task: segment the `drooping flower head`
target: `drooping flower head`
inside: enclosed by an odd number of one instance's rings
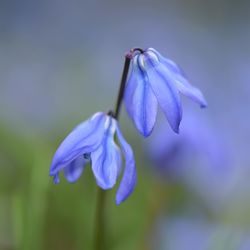
[[[64,171],[65,178],[70,182],[75,182],[81,175],[88,160],[91,160],[92,169],[98,186],[104,189],[109,189],[113,188],[122,169],[122,156],[119,148],[114,141],[114,137],[116,134],[125,160],[125,167],[123,177],[116,195],[116,203],[119,204],[125,200],[132,192],[136,183],[136,170],[133,152],[130,146],[124,138],[120,130],[117,120],[111,116],[102,112],[98,112],[89,119],[79,125],[66,137],[57,150],[53,158],[50,171],[50,175],[54,177],[54,182],[59,184],[59,172]]]
[[[200,90],[192,86],[188,81],[180,67],[172,61],[163,57],[159,52],[152,48],[149,48],[144,51],[132,54],[132,69],[127,84],[125,94],[125,103],[127,111],[135,126],[142,135],[146,137],[150,135],[155,124],[157,114],[158,104],[163,111],[172,129],[177,133],[179,132],[179,127],[182,117],[182,107],[179,92],[190,98],[202,107],[206,107],[207,105],[206,101]]]

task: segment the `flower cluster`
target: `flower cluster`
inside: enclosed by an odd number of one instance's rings
[[[113,188],[122,170],[122,154],[125,161],[125,165],[121,182],[116,195],[116,203],[119,204],[125,200],[132,192],[136,184],[136,169],[133,151],[121,133],[117,119],[121,102],[124,96],[127,111],[135,126],[144,137],[149,136],[153,129],[156,119],[158,104],[164,112],[171,127],[175,132],[179,132],[179,127],[182,116],[182,108],[179,93],[180,92],[199,103],[201,107],[206,107],[206,102],[201,92],[196,88],[189,84],[181,69],[172,61],[161,56],[156,50],[150,48],[145,50],[137,49],[133,49],[127,54],[124,69],[116,110],[116,114],[109,112],[108,114],[101,112],[97,113],[89,119],[79,125],[66,137],[57,150],[53,158],[50,171],[50,175],[54,177],[54,183],[59,183],[59,173],[63,171],[66,179],[70,182],[75,182],[81,175],[88,161],[90,161],[97,185],[103,189],[109,189]],[[128,81],[126,81],[130,61],[132,61],[132,67]],[[120,148],[115,142],[115,135],[117,137]]]

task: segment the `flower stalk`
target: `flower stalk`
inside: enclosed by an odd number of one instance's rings
[[[114,118],[118,120],[119,116],[120,110],[121,105],[124,94],[124,92],[126,84],[127,76],[129,71],[129,67],[131,59],[131,58],[128,53],[125,57],[125,61],[122,76],[119,91],[118,95],[115,109]]]
[[[94,231],[95,229],[94,238],[94,250],[104,250],[105,248],[105,207],[106,196],[106,192],[100,188],[98,186],[97,195],[96,214],[95,222],[95,226]]]
[[[106,194],[105,190],[98,188],[97,198],[96,209],[95,227],[94,244],[94,250],[104,250],[106,242],[105,241],[105,218]],[[108,114],[117,120],[119,119],[119,116],[122,102],[124,94],[127,78],[129,70],[130,63],[134,50],[131,50],[130,52],[125,55],[125,62],[124,64],[122,76],[116,103],[114,111],[109,111]]]

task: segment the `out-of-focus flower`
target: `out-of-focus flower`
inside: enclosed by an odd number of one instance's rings
[[[133,152],[130,146],[124,138],[120,130],[117,120],[113,118],[113,117],[102,112],[98,112],[89,119],[79,125],[66,137],[57,150],[53,158],[50,171],[50,175],[54,177],[54,182],[59,184],[59,172],[63,170],[66,179],[70,182],[74,182],[81,176],[87,160],[91,159],[92,170],[96,179],[98,186],[104,189],[110,189],[114,186],[121,171],[122,163],[122,159],[120,149],[116,144],[114,140],[115,133],[116,134],[126,162],[123,177],[116,195],[116,203],[119,204],[125,200],[132,192],[136,183],[136,170]]]
[[[227,146],[223,136],[217,131],[207,119],[197,118],[198,115],[188,112],[186,119],[182,123],[180,136],[170,132],[164,121],[161,125],[151,137],[147,145],[145,154],[146,154],[154,167],[153,169],[155,173],[165,179],[172,180],[184,183],[193,192],[200,195],[210,206],[218,206],[224,203],[227,198],[229,198],[232,182],[234,174],[234,166],[230,163],[231,158],[229,152],[230,150]]]
[[[198,118],[193,112],[187,112],[187,115],[181,126],[181,131],[180,135],[173,134],[166,126],[165,122],[162,122],[157,130],[150,139],[146,150],[150,159],[159,170],[166,171],[167,174],[177,172],[179,168],[183,169],[188,167],[190,163],[201,163],[202,165],[207,164],[211,167],[216,166],[217,171],[225,165],[226,161],[225,148],[221,138],[216,132],[208,121],[200,117]]]
[[[246,231],[238,227],[236,228],[228,226],[214,222],[213,223],[203,218],[192,217],[184,216],[179,217],[172,217],[168,218],[160,217],[156,226],[153,235],[152,249],[165,250],[165,249],[176,250],[195,250],[193,249],[205,250],[209,249],[214,250],[218,249],[222,250],[226,250],[231,249],[238,250],[249,249],[249,232]]]
[[[132,70],[126,86],[125,97],[125,103],[128,114],[141,134],[146,137],[150,135],[153,129],[156,120],[158,103],[163,111],[172,129],[177,133],[179,132],[179,127],[182,116],[182,107],[179,92],[190,98],[196,102],[202,107],[206,107],[207,105],[206,101],[201,91],[190,84],[182,71],[174,62],[161,56],[159,52],[152,48],[148,48],[142,53],[134,53],[132,60]]]

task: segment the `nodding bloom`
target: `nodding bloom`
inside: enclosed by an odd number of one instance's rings
[[[177,133],[179,132],[179,127],[182,116],[182,107],[179,92],[190,98],[202,107],[206,107],[207,105],[206,101],[201,91],[190,84],[179,66],[172,61],[163,57],[159,52],[152,48],[149,48],[142,52],[132,54],[132,69],[126,86],[125,95],[125,103],[127,111],[135,126],[142,135],[146,137],[150,135],[155,124],[157,113],[158,103],[163,111],[172,129]]]
[[[50,175],[54,177],[54,183],[59,183],[59,172],[63,170],[65,178],[70,182],[76,182],[81,175],[86,165],[87,161],[91,160],[92,169],[98,186],[104,189],[109,189],[113,188],[122,169],[122,159],[120,147],[122,151],[125,161],[124,173],[116,195],[116,203],[119,204],[125,200],[132,192],[136,183],[136,170],[133,152],[130,146],[124,138],[120,130],[117,120],[111,116],[102,112],[98,112],[89,119],[79,125],[66,137],[57,150],[53,158],[50,171]],[[114,138],[115,134],[117,136],[120,148],[116,145]]]

